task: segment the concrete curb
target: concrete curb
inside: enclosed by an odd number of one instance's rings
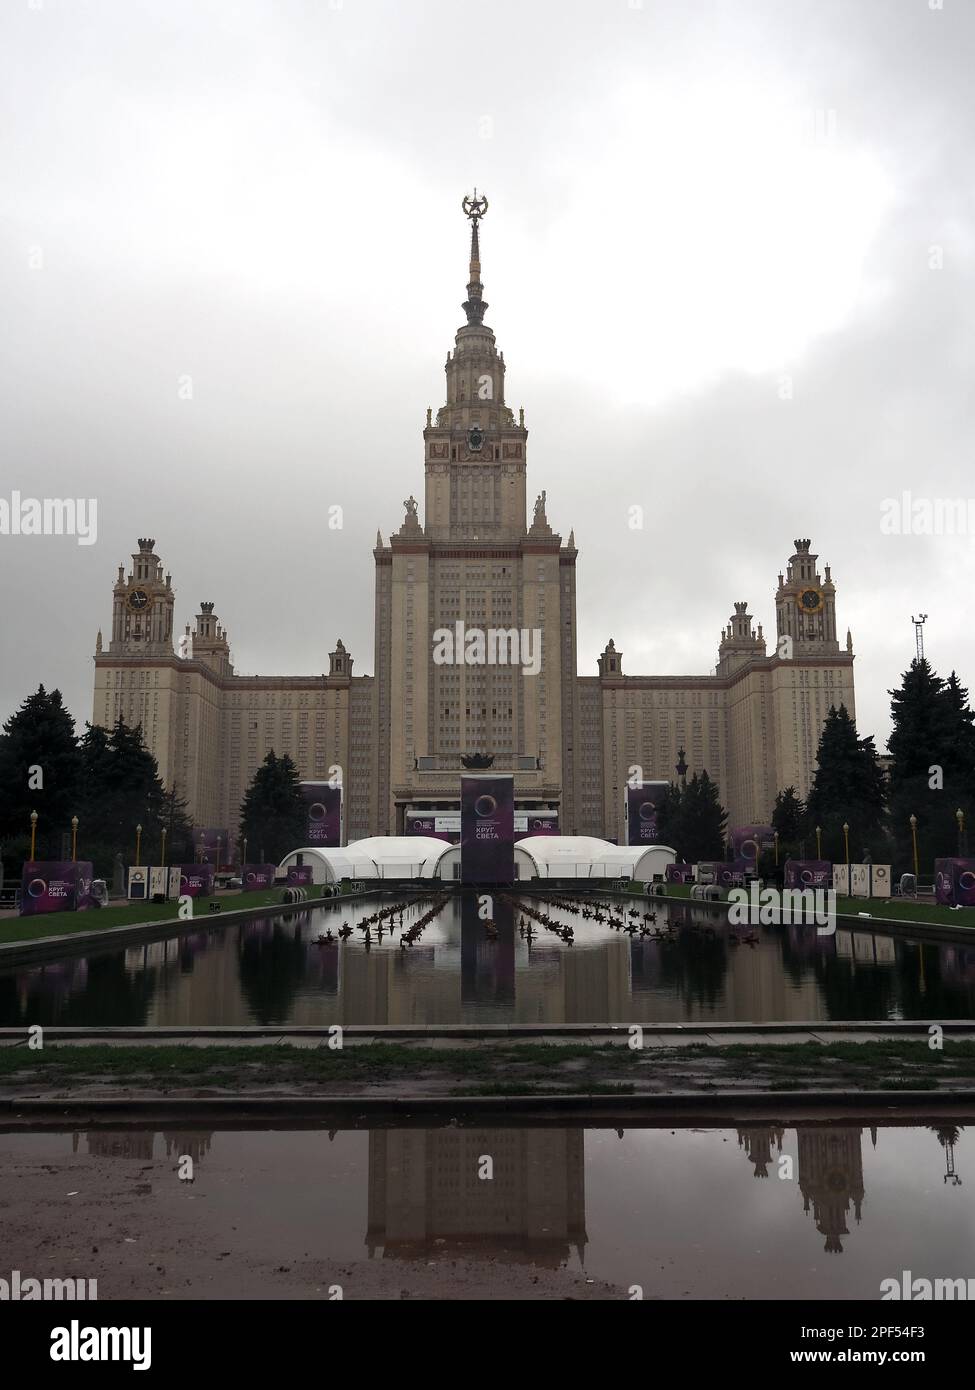
[[[678,1092],[639,1096],[561,1095],[414,1097],[299,1096],[191,1098],[140,1096],[124,1098],[0,1099],[0,1130],[138,1127],[184,1121],[201,1128],[324,1126],[331,1119],[339,1123],[331,1127],[411,1126],[490,1123],[497,1125],[576,1123],[611,1127],[643,1121],[649,1127],[666,1124],[670,1116],[684,1125],[703,1123],[726,1126],[758,1115],[787,1122],[801,1116],[822,1123],[824,1112],[835,1111],[841,1123],[849,1123],[851,1109],[861,1120],[878,1119],[889,1125],[904,1124],[921,1112],[926,1120],[962,1109],[975,1117],[975,1089],[951,1091],[891,1091],[721,1092],[708,1093]]]
[[[880,1022],[867,1020],[837,1021],[820,1020],[803,1022],[730,1022],[710,1024],[665,1023],[548,1025],[544,1024],[341,1025],[343,1038],[388,1041],[399,1039],[422,1041],[441,1039],[504,1040],[509,1038],[554,1039],[616,1038],[627,1041],[631,1025],[641,1027],[644,1037],[679,1035],[691,1042],[696,1037],[726,1037],[731,1044],[741,1035],[807,1034],[812,1033],[889,1035],[893,1039],[912,1036],[925,1041],[932,1026],[942,1027],[945,1037],[975,1037],[975,1020],[900,1020]],[[121,1044],[132,1041],[180,1042],[206,1037],[230,1044],[235,1039],[319,1038],[326,1042],[332,1034],[328,1025],[224,1025],[204,1026],[116,1027],[80,1027],[44,1026],[44,1042],[101,1040]],[[0,1042],[27,1044],[27,1028],[0,1028]]]

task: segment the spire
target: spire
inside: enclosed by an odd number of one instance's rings
[[[482,287],[480,277],[479,219],[488,211],[488,200],[482,195],[479,199],[475,186],[473,199],[465,195],[462,201],[463,210],[472,223],[471,247],[469,273],[470,277],[467,287],[468,297],[462,306],[467,316],[468,325],[478,327],[482,324],[484,315],[488,305],[482,298]]]

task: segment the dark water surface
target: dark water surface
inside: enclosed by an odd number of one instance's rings
[[[756,927],[754,943],[736,942],[723,917],[699,908],[656,906],[657,922],[642,924],[666,938],[632,936],[559,908],[544,909],[574,929],[573,945],[536,924],[526,936],[520,908],[495,900],[493,937],[478,916],[475,898],[451,897],[410,948],[401,947],[402,937],[430,904],[406,908],[401,929],[366,943],[357,929],[347,940],[318,945],[315,938],[374,914],[389,898],[312,909],[295,917],[224,926],[210,920],[178,938],[124,949],[72,954],[40,966],[0,969],[0,1026],[102,1026],[293,1024],[597,1023],[963,1019],[975,1017],[975,941],[971,947],[928,940],[922,944],[868,929],[819,936],[814,926]]]
[[[410,1290],[410,1273],[461,1260],[514,1270],[573,1271],[614,1286],[623,1299],[638,1285],[644,1297],[879,1299],[884,1278],[974,1278],[975,1212],[968,1187],[975,1174],[969,1132],[947,1124],[872,1129],[852,1121],[836,1125],[726,1129],[441,1128],[358,1131],[198,1132],[139,1130],[0,1135],[0,1170],[68,1208],[91,1197],[98,1171],[97,1209],[85,1248],[97,1234],[102,1297],[112,1297],[112,1248],[155,1269],[152,1241],[190,1222],[203,1262],[165,1261],[159,1292],[184,1297],[214,1296],[216,1259],[273,1282],[287,1269],[293,1296],[315,1296],[315,1261],[340,1261],[344,1297],[366,1296],[366,1261],[397,1261],[403,1289]],[[36,1253],[33,1273],[59,1270],[71,1239],[55,1231]],[[194,1183],[179,1182],[176,1167],[187,1154],[194,1161]],[[944,1178],[951,1164],[964,1176],[965,1187]],[[136,1191],[141,1224],[131,1215]],[[447,1269],[444,1296],[453,1298]],[[112,1191],[124,1205],[113,1210]]]

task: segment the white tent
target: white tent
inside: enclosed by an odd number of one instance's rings
[[[580,836],[534,836],[517,840],[515,849],[518,878],[536,875],[541,878],[631,878],[649,882],[657,874],[663,876],[667,865],[676,862],[675,850],[662,845],[642,846],[618,846],[596,837]],[[524,856],[535,866],[531,875],[523,872]]]
[[[307,847],[293,851],[282,860],[278,870],[283,872],[299,863],[312,868],[314,883],[337,882],[344,878],[364,880],[390,878],[431,878],[435,876],[436,865],[447,846],[443,840],[432,837],[414,836],[391,837],[379,836],[360,840],[339,848]]]

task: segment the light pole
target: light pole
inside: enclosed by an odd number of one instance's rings
[[[958,825],[958,853],[959,857],[963,856],[965,852],[964,847],[965,834],[964,829],[964,812],[960,807],[955,812]]]
[[[775,831],[773,836],[774,840],[775,866],[778,867],[779,863],[779,835],[778,831]]]
[[[137,839],[136,842],[136,867],[140,867],[141,860],[140,856],[141,852],[141,842],[142,826],[140,822],[136,828]]]
[[[844,822],[842,828],[844,833],[845,849],[845,854],[847,870],[847,879],[848,893],[851,887],[849,880],[850,876],[849,833],[849,826],[847,822]]]
[[[167,831],[166,827],[162,827],[161,832],[161,861],[163,867],[166,863],[166,841]]]
[[[909,822],[911,828],[913,849],[913,861],[915,880],[919,878],[919,867],[917,837],[916,831],[917,827],[917,815],[911,814]]]
[[[817,850],[817,859],[822,859],[821,842],[821,827],[817,825],[815,829]]]
[[[35,862],[36,834],[36,830],[38,818],[38,813],[34,810],[30,814],[31,828],[31,849],[30,856],[31,862]]]
[[[72,835],[72,862],[76,862],[77,858],[77,835],[79,820],[75,814],[71,819]]]

